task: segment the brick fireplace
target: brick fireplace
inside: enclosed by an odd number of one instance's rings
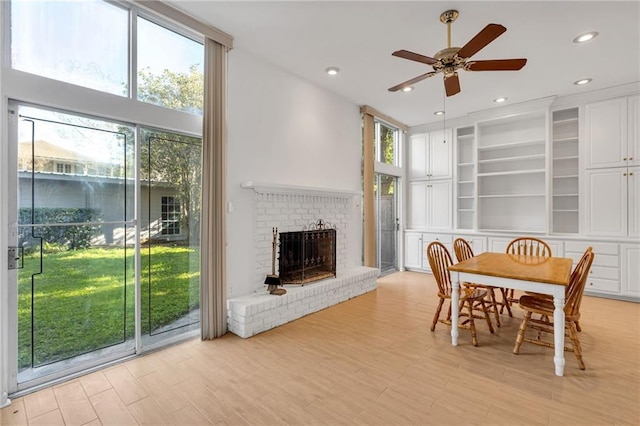
[[[362,197],[361,192],[281,185],[245,183],[243,187],[254,191],[255,227],[254,233],[255,257],[255,290],[254,294],[228,299],[228,330],[242,337],[248,337],[322,309],[376,289],[377,269],[358,266],[359,262],[350,261],[349,252],[353,238],[352,229],[361,226],[360,205]],[[270,295],[263,284],[265,277],[271,270],[271,245],[274,226],[281,233],[298,232],[316,224],[319,219],[335,228],[335,276],[315,282],[285,285],[288,294],[281,296]]]

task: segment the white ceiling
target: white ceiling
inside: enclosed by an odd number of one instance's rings
[[[174,0],[173,5],[233,36],[235,48],[244,50],[305,79],[339,94],[359,105],[368,105],[410,126],[442,120],[432,113],[445,108],[449,119],[497,106],[492,101],[495,97],[506,96],[509,104],[556,95],[562,96],[640,81],[640,1],[634,1],[495,1],[442,2],[438,1],[391,2],[375,1],[180,1]],[[430,66],[390,56],[394,50],[404,49],[431,56],[446,46],[446,26],[439,21],[440,13],[454,8],[461,14],[452,25],[452,46],[462,46],[489,23],[503,24],[507,31],[475,55],[473,59],[527,58],[528,62],[520,72],[460,72],[461,93],[445,99],[441,74],[416,84],[413,92],[387,92],[389,87],[431,70]],[[588,31],[597,31],[601,34],[592,41],[580,45],[572,42],[575,36]],[[324,72],[327,66],[339,66],[342,72],[332,78]],[[593,83],[576,87],[573,82],[582,78],[593,78]]]

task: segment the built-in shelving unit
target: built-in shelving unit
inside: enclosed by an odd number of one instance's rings
[[[458,229],[474,229],[475,207],[475,166],[474,127],[457,128],[457,185],[456,192],[457,202],[456,225]]]
[[[552,160],[552,232],[561,234],[565,233],[574,234],[579,233],[579,119],[578,108],[563,110],[552,112],[552,146],[551,150]]]
[[[515,231],[531,233],[546,232],[546,117],[544,112],[535,112],[478,123],[477,128],[477,176],[478,224],[477,229],[482,230],[511,232]]]

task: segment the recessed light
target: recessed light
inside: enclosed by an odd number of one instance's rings
[[[439,115],[443,115],[446,113],[443,111],[437,111],[432,114],[439,116]]]
[[[333,66],[331,67],[326,68],[326,73],[333,76],[338,74],[340,70],[340,68]]]
[[[596,37],[600,33],[593,31],[591,32],[584,33],[574,38],[573,41],[575,43],[581,43],[589,41]]]
[[[499,97],[495,99],[494,98],[493,102],[498,103],[502,103],[506,101],[508,99],[505,97]]]
[[[584,78],[586,79],[581,79],[574,82],[573,84],[576,85],[585,85],[591,82],[593,80],[590,78]]]
[[[414,88],[413,86],[407,86],[401,89],[404,92],[409,92],[415,89]]]

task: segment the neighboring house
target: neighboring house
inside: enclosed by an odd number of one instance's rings
[[[132,200],[134,196],[134,179],[124,177],[124,168],[120,166],[98,161],[79,152],[42,140],[35,140],[33,145],[28,141],[19,143],[18,165],[19,183],[19,208],[28,208],[80,208],[94,209],[98,211],[99,222],[108,222],[99,227],[99,231],[92,239],[92,245],[121,245],[125,237],[125,230],[121,226],[108,223],[125,221],[124,205],[133,206],[133,202],[123,203],[124,199]],[[177,191],[169,182],[148,182],[142,181],[140,197],[142,201],[141,219],[143,240],[161,240],[172,241],[184,239],[180,224],[180,204]],[[134,230],[131,226],[126,233],[126,243],[134,244]],[[32,197],[32,175],[35,180],[33,186],[35,197]],[[129,212],[129,220],[133,216]]]

